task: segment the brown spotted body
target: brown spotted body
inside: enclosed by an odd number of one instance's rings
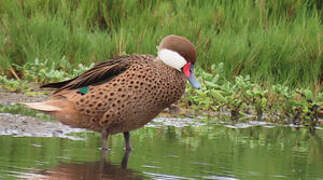
[[[197,54],[194,45],[186,38],[174,35],[169,35],[162,40],[158,48],[158,56],[146,55],[132,55],[116,57],[96,65],[91,69],[70,80],[43,85],[42,87],[53,88],[57,88],[48,101],[36,103],[25,103],[28,107],[48,113],[65,124],[75,127],[88,129],[101,132],[102,134],[102,149],[106,149],[106,142],[107,136],[118,133],[123,132],[126,143],[126,149],[130,151],[129,131],[142,127],[156,116],[165,108],[179,100],[185,90],[187,79],[191,83],[193,87],[201,88],[195,77],[193,72]]]
[[[94,85],[90,85],[87,94],[78,93],[76,89],[64,89],[55,93],[51,99],[63,99],[70,102],[79,114],[77,116],[81,119],[73,118],[66,121],[62,120],[63,123],[70,125],[74,127],[85,128],[96,131],[100,131],[103,129],[107,129],[108,134],[113,134],[132,130],[140,127],[152,120],[156,116],[164,109],[179,99],[184,92],[186,84],[185,76],[177,70],[169,67],[153,56],[143,55],[129,55],[131,56],[120,57],[111,60],[114,61],[123,58],[124,63],[130,66],[128,69],[105,83]]]

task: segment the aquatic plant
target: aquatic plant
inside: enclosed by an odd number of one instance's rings
[[[254,106],[254,108],[256,112],[257,120],[261,120],[264,112],[266,110],[267,106],[267,96],[268,90],[264,89],[262,89],[259,85],[255,85],[252,89],[248,89],[246,92],[247,95],[249,100],[248,103],[250,105]]]
[[[203,110],[207,111],[230,112],[231,114],[231,119],[236,121],[243,118],[249,114],[253,114],[256,119],[283,123],[292,123],[296,125],[304,125],[312,129],[318,124],[319,111],[322,101],[322,92],[315,94],[309,89],[300,88],[294,89],[288,87],[280,84],[276,84],[269,86],[259,84],[251,80],[249,76],[236,76],[232,82],[224,78],[222,69],[223,63],[211,66],[211,73],[206,72],[201,69],[197,70],[197,76],[201,77],[202,82],[202,89],[199,91],[194,91],[189,86],[187,92],[187,97],[192,104]]]

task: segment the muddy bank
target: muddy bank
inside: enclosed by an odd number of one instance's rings
[[[75,137],[70,135],[70,133],[89,132],[88,130],[77,128],[72,128],[57,121],[50,121],[42,119],[35,118],[30,116],[25,116],[17,114],[4,113],[0,113],[0,135],[11,135],[19,137],[23,136],[42,137],[59,137],[72,139],[77,140],[81,138]],[[156,128],[164,126],[173,126],[177,127],[194,126],[196,127],[201,126],[206,124],[204,123],[199,123],[198,121],[188,118],[170,118],[158,117],[151,122],[146,125],[146,127],[154,127]]]
[[[24,116],[17,114],[4,113],[0,113],[0,135],[12,135],[18,137],[26,136],[41,137],[58,137],[67,138],[75,140],[81,140],[81,138],[74,136],[68,134],[76,132],[84,132],[87,130],[76,128],[71,128],[57,121],[49,121],[43,120],[28,116]]]
[[[48,96],[46,95],[37,95],[31,96],[20,93],[7,92],[1,91],[0,92],[0,105],[14,105],[21,102],[36,102],[46,100]]]
[[[20,136],[48,137],[59,137],[73,139],[81,139],[67,134],[71,133],[76,132],[82,132],[86,130],[81,129],[71,128],[57,121],[50,121],[29,116],[19,115],[21,114],[0,113],[0,135],[11,135],[19,137]],[[36,102],[46,100],[48,96],[46,95],[36,95],[32,96],[20,93],[16,93],[10,92],[0,91],[0,105],[6,106],[10,106],[15,105],[21,102]]]

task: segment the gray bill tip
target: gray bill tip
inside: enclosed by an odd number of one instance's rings
[[[196,78],[194,74],[195,73],[191,73],[191,74],[188,79],[190,83],[194,88],[201,89],[201,85]]]

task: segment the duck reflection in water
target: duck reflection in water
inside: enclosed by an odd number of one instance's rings
[[[132,180],[136,180],[145,179],[139,174],[140,173],[130,169],[127,169],[127,165],[128,159],[130,155],[130,152],[125,152],[122,160],[121,165],[114,165],[104,159],[106,158],[101,158],[101,160],[96,162],[76,163],[63,163],[56,166],[49,170],[44,171],[40,173],[41,175],[41,179],[58,180],[77,180],[81,179],[86,180],[103,180],[107,179],[112,180],[110,179],[117,180],[125,180],[127,179]]]

